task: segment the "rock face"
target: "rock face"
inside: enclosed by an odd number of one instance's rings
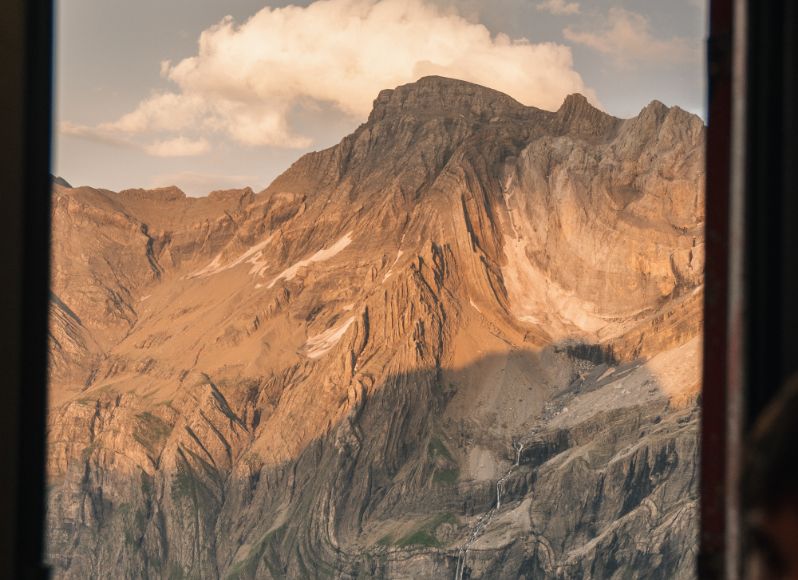
[[[191,199],[175,188],[114,192],[54,185],[54,258],[51,334],[49,557],[58,578],[692,578],[696,544],[697,406],[703,263],[703,125],[697,117],[654,101],[632,120],[615,119],[572,94],[556,113],[525,107],[499,92],[459,81],[432,77],[379,94],[368,121],[332,148],[304,156],[262,193],[236,189]]]

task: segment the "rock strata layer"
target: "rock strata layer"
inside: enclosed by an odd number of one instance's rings
[[[58,578],[689,578],[694,576],[697,511],[697,430],[703,262],[703,123],[693,115],[654,101],[633,119],[617,120],[572,94],[555,113],[524,106],[504,94],[461,81],[431,77],[379,94],[367,122],[332,148],[303,156],[264,191],[233,190],[190,199],[176,188],[114,192],[55,183],[50,375],[48,555]]]

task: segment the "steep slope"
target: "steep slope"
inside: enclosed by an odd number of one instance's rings
[[[655,101],[632,120],[615,119],[573,94],[556,113],[526,107],[498,92],[460,81],[430,77],[378,95],[369,120],[334,148],[304,156],[263,192],[228,191],[193,200],[175,189],[119,192],[54,186],[55,205],[50,434],[50,558],[61,578],[507,577],[691,577],[695,519],[696,424],[703,259],[703,126],[698,118]]]

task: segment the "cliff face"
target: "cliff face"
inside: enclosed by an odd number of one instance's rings
[[[433,77],[379,94],[368,121],[334,148],[304,156],[263,192],[227,191],[192,200],[176,189],[111,191],[55,186],[51,369],[49,555],[59,578],[283,578],[287,577],[518,578],[692,577],[696,539],[697,406],[703,255],[703,124],[692,114],[654,102],[632,120],[615,119],[573,94],[556,113],[525,107],[500,93],[463,82]]]

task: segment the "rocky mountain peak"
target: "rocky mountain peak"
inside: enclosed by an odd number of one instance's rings
[[[527,115],[530,109],[503,93],[467,81],[437,76],[428,76],[411,83],[391,89],[381,91],[374,103],[373,110],[369,118],[370,122],[378,121],[388,116],[405,114],[449,117],[464,116],[468,117],[519,116]]]
[[[254,193],[251,187],[248,186],[241,189],[237,189],[215,190],[209,193],[208,197],[213,200],[229,200],[248,199],[253,197]]]
[[[61,176],[55,176],[51,174],[50,176],[52,184],[65,188],[69,189],[73,188],[71,184]]]
[[[573,111],[578,112],[596,109],[589,102],[586,96],[580,93],[574,93],[567,95],[559,110],[562,111]]]
[[[655,99],[650,102],[641,112],[641,114],[648,112],[649,113],[653,113],[658,115],[667,113],[669,109],[664,103],[660,101]]]
[[[156,201],[178,201],[186,198],[186,194],[179,188],[175,186],[169,186],[152,189],[131,189],[120,191],[119,196],[124,198],[139,199],[144,199]]]
[[[567,96],[561,106],[556,113],[556,123],[561,131],[587,135],[601,135],[619,123],[618,119],[593,106],[583,94],[575,93]]]
[[[63,580],[96,577],[295,578],[316,570],[331,578],[602,578],[632,573],[654,579],[692,578],[696,518],[696,465],[703,261],[703,124],[694,115],[656,105],[632,120],[615,119],[573,94],[554,113],[528,107],[497,91],[454,79],[427,77],[379,94],[369,121],[333,147],[305,155],[263,192],[231,189],[192,199],[176,188],[121,191],[55,188],[51,320],[48,548],[51,565]]]

